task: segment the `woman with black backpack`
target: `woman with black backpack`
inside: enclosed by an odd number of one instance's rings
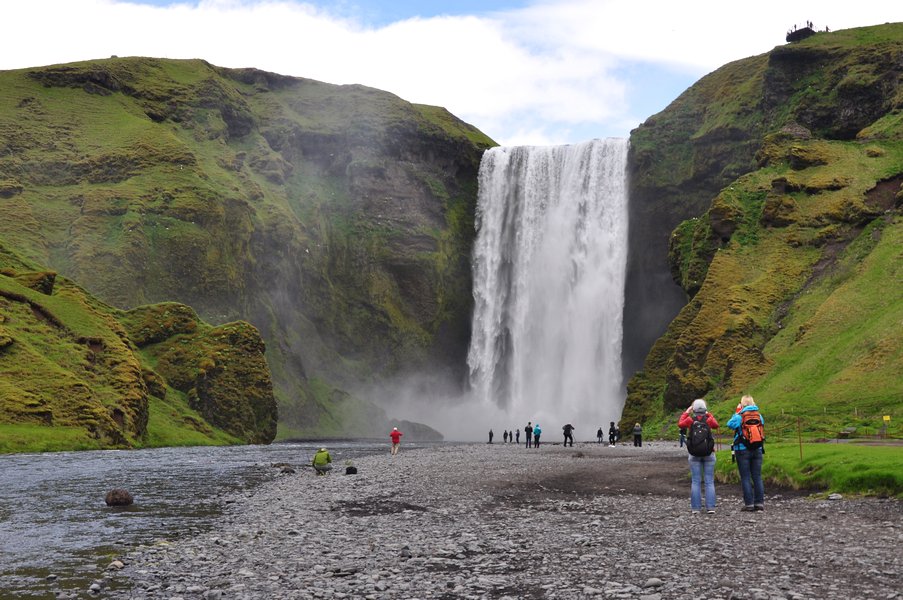
[[[705,506],[707,514],[715,514],[716,498],[714,480],[714,473],[716,458],[714,451],[715,442],[712,431],[720,426],[717,421],[711,413],[707,411],[707,406],[704,400],[696,399],[692,404],[681,416],[678,423],[678,427],[687,429],[688,433],[687,438],[688,460],[691,473],[691,509],[694,514],[698,514],[702,509],[702,480],[704,475],[705,485]]]

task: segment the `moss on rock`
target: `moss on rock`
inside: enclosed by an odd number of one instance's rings
[[[275,406],[261,340],[252,326],[238,323],[219,331],[201,322],[190,308],[172,303],[147,307],[125,314],[103,304],[68,279],[40,269],[0,244],[0,380],[0,432],[5,427],[32,426],[18,429],[16,446],[0,443],[0,451],[24,451],[49,447],[61,450],[74,443],[79,448],[121,448],[174,443],[218,443],[239,441],[270,442],[275,434]],[[159,346],[175,338],[186,352],[195,344],[213,353],[214,342],[231,346],[217,355],[227,376],[218,375],[215,368],[201,396],[216,412],[225,406],[246,420],[231,438],[212,426],[183,400],[179,407],[177,395],[151,365],[156,357],[137,352],[136,346]]]

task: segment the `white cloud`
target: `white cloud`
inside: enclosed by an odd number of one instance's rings
[[[2,14],[8,26],[0,42],[0,69],[18,68],[119,55],[200,58],[224,67],[251,67],[335,83],[360,83],[387,90],[411,101],[442,105],[504,144],[576,142],[590,135],[624,135],[642,119],[632,117],[631,102],[639,94],[657,94],[655,85],[629,85],[615,69],[626,61],[640,61],[684,75],[688,83],[728,61],[768,51],[781,42],[788,26],[810,19],[833,29],[901,20],[897,3],[820,1],[803,0],[792,3],[763,0],[738,17],[734,3],[711,0],[666,3],[656,0],[545,0],[526,8],[481,16],[416,18],[375,29],[331,15],[310,5],[287,1],[213,0],[159,7],[107,0],[33,0],[4,4]]]

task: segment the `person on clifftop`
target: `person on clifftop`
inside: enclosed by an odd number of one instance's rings
[[[395,426],[390,434],[391,442],[391,455],[395,456],[398,452],[400,444],[400,440],[403,435]]]
[[[332,468],[331,462],[332,462],[331,456],[325,447],[321,447],[315,454],[311,463],[315,470],[317,475],[320,476],[326,475]]]

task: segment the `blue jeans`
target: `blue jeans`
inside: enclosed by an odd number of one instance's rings
[[[711,455],[704,457],[698,457],[691,455],[687,455],[691,473],[691,509],[695,511],[701,510],[702,506],[701,497],[701,482],[704,473],[705,485],[705,507],[712,510],[716,507],[716,498],[714,480],[714,472],[716,460],[716,456],[713,452]]]
[[[761,449],[755,449],[751,450],[736,450],[735,455],[739,471],[744,502],[745,506],[764,505],[764,486],[761,474],[763,455]]]

